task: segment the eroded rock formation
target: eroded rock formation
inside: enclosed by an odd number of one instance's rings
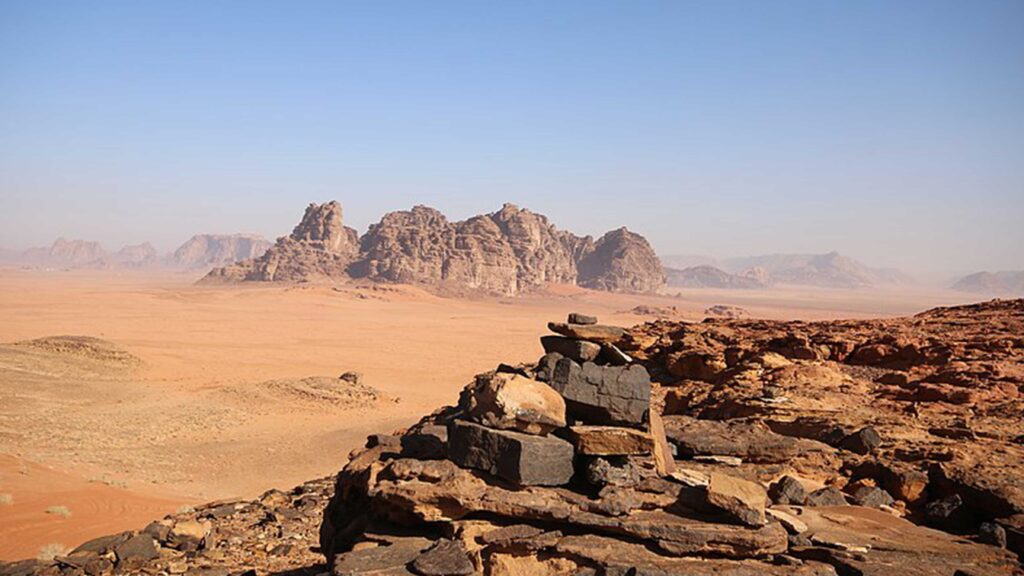
[[[213,280],[300,281],[327,278],[365,278],[379,281],[418,284],[446,292],[475,291],[512,295],[549,283],[577,284],[594,289],[630,292],[645,292],[657,290],[665,281],[660,261],[644,238],[623,228],[609,233],[595,243],[590,237],[579,237],[554,227],[544,216],[507,204],[494,213],[452,223],[436,209],[418,205],[410,210],[388,213],[356,242],[355,232],[341,225],[341,207],[335,201],[318,208],[313,204],[292,236],[280,239],[263,257],[215,270],[207,278]]]
[[[279,281],[292,282],[344,276],[347,268],[358,252],[356,230],[343,226],[341,205],[333,201],[321,205],[309,204],[303,217],[290,236],[282,237],[260,257],[213,270],[204,278],[210,281]]]

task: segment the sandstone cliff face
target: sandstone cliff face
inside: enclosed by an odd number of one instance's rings
[[[290,236],[281,238],[259,258],[242,261],[230,266],[213,269],[204,279],[210,281],[279,281],[294,282],[320,278],[338,278],[346,275],[346,269],[358,252],[356,230],[342,226],[342,205],[333,201],[322,205],[310,204],[307,208],[302,220],[295,228]]]
[[[171,266],[193,269],[211,266],[222,266],[232,264],[239,261],[259,257],[271,246],[270,242],[258,235],[238,234],[229,235],[211,234],[200,234],[194,236],[176,249],[169,259]]]
[[[317,278],[358,278],[401,283],[419,284],[447,292],[468,290],[511,295],[548,283],[580,284],[603,290],[644,292],[654,290],[664,284],[664,272],[652,249],[643,237],[623,229],[608,234],[598,242],[557,229],[543,216],[507,203],[497,212],[451,223],[439,210],[424,206],[388,213],[357,242],[356,231],[343,226],[341,207],[336,201],[321,206],[311,205],[291,236],[280,240],[263,257],[215,270],[207,278],[213,280],[301,281]]]
[[[594,289],[621,292],[650,292],[656,290],[665,284],[665,274],[660,261],[645,238],[624,228],[609,232],[597,241],[593,250],[583,258],[579,265],[579,285]]]

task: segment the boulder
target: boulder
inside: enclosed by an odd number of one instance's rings
[[[546,353],[558,353],[579,363],[595,360],[602,349],[601,345],[593,342],[560,336],[556,336],[546,335],[541,337],[541,343]]]
[[[769,487],[768,495],[775,504],[788,505],[802,505],[806,502],[807,496],[807,492],[803,484],[795,478],[787,475],[780,478]]]
[[[544,383],[514,373],[498,372],[478,376],[474,384],[464,390],[460,403],[464,410],[467,418],[488,427],[543,435],[566,424],[566,405],[562,397],[556,390]]]
[[[871,486],[860,486],[854,490],[851,494],[852,499],[857,505],[872,508],[879,508],[883,506],[892,506],[894,502],[893,498],[884,490],[880,488]]]
[[[568,314],[567,322],[570,324],[585,325],[596,325],[598,320],[596,316],[591,316],[576,312]]]
[[[570,427],[570,436],[576,448],[577,453],[585,455],[607,456],[624,455],[647,454],[651,452],[652,442],[649,434],[635,429],[609,426],[588,426],[583,425]]]
[[[847,436],[840,441],[839,447],[860,454],[868,454],[881,446],[882,442],[881,437],[873,426],[869,426],[859,430],[856,432]]]
[[[157,543],[151,535],[144,533],[139,533],[129,538],[115,547],[114,550],[117,560],[119,566],[124,565],[136,566],[158,557],[159,555],[159,547]]]
[[[562,358],[557,363],[549,384],[563,396],[570,416],[588,424],[619,424],[640,427],[645,423],[650,403],[651,383],[646,369],[639,365],[623,366],[599,366],[589,361],[581,365],[567,358]]]
[[[847,502],[841,491],[833,486],[826,486],[810,493],[807,497],[805,503],[808,506],[846,506]]]
[[[454,419],[448,426],[448,454],[450,459],[460,466],[482,470],[520,486],[541,485],[554,486],[566,484],[573,474],[574,446],[564,440],[551,436],[540,436],[490,428],[471,422]]]
[[[764,489],[760,485],[750,481],[712,471],[709,483],[706,489],[708,503],[726,512],[733,518],[749,526],[761,526],[766,523],[765,510],[767,495]]]

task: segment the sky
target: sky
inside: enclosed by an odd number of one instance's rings
[[[388,212],[427,203],[457,220],[512,202],[547,215],[558,227],[593,236],[624,225],[647,236],[659,253],[726,256],[837,250],[872,264],[922,273],[1024,268],[1024,3],[1019,0],[907,0],[493,1],[100,1],[0,0],[0,247],[15,249],[48,244],[59,236],[101,241],[108,249],[145,241],[169,251],[195,233],[257,232],[271,238],[289,233],[309,202],[341,201],[347,224],[361,231]]]

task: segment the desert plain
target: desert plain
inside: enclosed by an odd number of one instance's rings
[[[411,286],[379,284],[316,285],[196,285],[197,274],[161,272],[21,270],[0,268],[0,560],[31,558],[48,545],[72,546],[91,537],[145,525],[149,520],[197,503],[253,495],[335,473],[369,433],[403,427],[454,398],[473,375],[504,362],[533,362],[544,353],[537,338],[548,321],[562,319],[570,310],[596,314],[605,322],[628,326],[660,316],[697,321],[714,305],[738,306],[754,318],[806,320],[897,316],[971,300],[962,293],[922,288],[824,289],[800,287],[753,290],[671,289],[656,295],[615,294],[557,285],[516,297],[443,298]],[[358,383],[338,379],[347,372],[359,373]]]

